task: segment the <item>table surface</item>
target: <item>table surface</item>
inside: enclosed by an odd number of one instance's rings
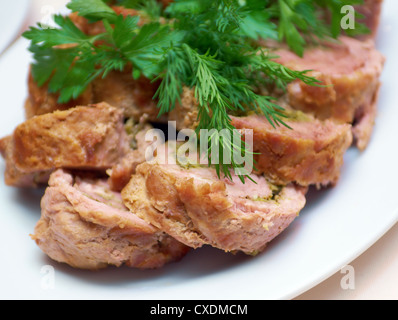
[[[389,230],[385,235],[363,254],[349,264],[351,272],[352,280],[350,288],[345,288],[344,284],[348,274],[341,270],[313,288],[295,298],[294,300],[394,300],[398,300],[398,224]],[[48,18],[50,13],[54,13],[68,2],[67,0],[31,0],[31,9],[25,25],[23,29],[37,22]]]

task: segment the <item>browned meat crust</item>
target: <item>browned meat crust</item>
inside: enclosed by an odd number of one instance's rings
[[[121,111],[103,103],[86,107],[77,107],[64,111],[60,111],[35,117],[26,121],[17,127],[12,136],[4,138],[1,143],[6,162],[6,171],[5,176],[6,184],[13,186],[33,187],[37,183],[46,181],[47,174],[57,168],[68,168],[98,170],[105,170],[110,168],[118,162],[120,158],[126,155],[130,149],[127,135],[124,129],[123,116]]]
[[[4,175],[5,183],[10,186],[25,188],[35,187],[44,184],[48,181],[51,171],[48,170],[32,172],[25,172],[18,169],[15,165],[15,161],[13,157],[14,153],[14,145],[12,136],[8,136],[1,139],[0,142],[1,153],[5,161],[6,165],[6,169]]]
[[[306,189],[291,185],[278,188],[278,192],[274,193],[275,189],[262,177],[251,175],[257,184],[247,181],[245,186],[235,177],[234,183],[227,181],[219,180],[213,169],[206,168],[184,169],[176,165],[166,165],[144,163],[137,167],[137,172],[122,192],[122,196],[127,207],[141,217],[190,247],[197,248],[207,244],[221,249],[225,251],[242,251],[249,254],[257,253],[263,250],[266,244],[287,228],[296,217],[305,204],[305,195]]]
[[[31,237],[43,251],[52,259],[69,265],[76,268],[94,270],[104,268],[109,265],[120,266],[124,264],[130,267],[145,269],[159,268],[166,264],[180,259],[188,252],[188,248],[131,213],[123,204],[120,194],[111,191],[105,180],[92,180],[75,177],[62,170],[57,170],[51,176],[49,184],[41,203],[42,209],[42,216],[35,228],[35,234]]]

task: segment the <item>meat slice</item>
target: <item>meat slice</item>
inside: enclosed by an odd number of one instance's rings
[[[58,94],[48,92],[47,84],[39,87],[30,73],[28,81],[28,97],[25,103],[25,113],[27,120],[37,115],[41,115],[62,110],[67,110],[75,106],[93,104],[104,102],[109,104],[122,110],[124,117],[133,119],[137,121],[144,115],[147,115],[151,121],[159,121],[158,116],[159,111],[156,102],[152,99],[157,89],[157,83],[151,83],[151,81],[143,77],[137,80],[133,79],[131,69],[126,68],[124,72],[116,71],[110,72],[105,78],[99,77],[93,81],[79,98],[64,104],[58,102]]]
[[[356,11],[364,16],[366,25],[371,31],[370,35],[359,36],[360,39],[375,38],[377,34],[378,28],[379,30],[380,16],[381,16],[383,0],[365,0],[363,5],[355,7]]]
[[[381,53],[376,50],[372,40],[362,41],[346,37],[341,37],[338,43],[328,43],[324,45],[311,48],[305,51],[302,59],[287,49],[280,48],[272,52],[279,57],[274,60],[294,70],[312,70],[311,74],[322,82],[325,86],[310,86],[298,81],[291,83],[288,88],[289,105],[294,108],[314,115],[321,120],[330,119],[343,123],[353,124],[356,141],[359,148],[364,149],[369,142],[376,115],[375,109],[380,85],[380,78],[383,68],[385,59]]]
[[[338,124],[330,120],[322,121],[300,112],[290,112],[290,118],[285,122],[290,128],[283,126],[273,128],[268,121],[265,116],[253,115],[245,117],[232,117],[232,124],[238,129],[248,129],[253,131],[253,149],[256,169],[258,173],[263,173],[274,182],[280,184],[286,184],[293,182],[303,186],[316,185],[317,187],[334,185],[338,182],[344,161],[344,154],[352,143],[351,125],[345,124]]]
[[[131,69],[127,68],[123,72],[115,71],[109,73],[104,79],[101,77],[97,78],[92,84],[93,92],[93,99],[96,103],[104,101],[123,110],[123,113],[126,118],[131,118],[137,121],[144,115],[151,121],[157,122],[163,120],[158,118],[159,110],[157,107],[157,103],[153,98],[158,87],[158,82],[153,83],[143,76],[137,80],[133,79]]]
[[[65,111],[60,111],[35,117],[24,122],[15,129],[12,136],[4,138],[1,144],[6,163],[6,171],[5,176],[6,184],[13,186],[27,187],[46,180],[41,178],[47,177],[50,172],[57,168],[85,169],[105,171],[117,163],[121,157],[125,156],[130,149],[127,133],[125,132],[122,112],[118,109],[103,103],[91,106],[73,108]]]
[[[286,184],[294,182],[303,186],[315,185],[319,187],[323,186],[334,185],[338,182],[342,166],[344,162],[344,155],[348,148],[352,145],[353,137],[350,124],[340,123],[330,120],[320,120],[309,114],[291,109],[283,98],[276,102],[285,109],[285,114],[289,117],[284,121],[292,129],[282,126],[273,128],[265,116],[253,115],[239,117],[231,116],[232,125],[243,132],[246,128],[253,133],[253,147],[255,163],[257,173],[266,175],[268,179],[278,184]],[[197,124],[198,109],[192,90],[184,89],[182,104],[177,106],[169,115],[170,120],[176,121],[178,129],[189,128],[195,128]]]
[[[58,103],[59,94],[49,93],[48,90],[48,85],[46,84],[40,87],[38,86],[33,77],[30,70],[28,77],[28,96],[25,102],[25,113],[26,119],[30,119],[34,116],[39,115],[50,113],[57,110],[66,110],[73,107],[81,105],[88,105],[94,103],[91,84],[88,88],[78,99],[69,101],[68,103]]]
[[[168,263],[181,259],[188,252],[188,248],[131,213],[123,204],[120,193],[112,192],[105,180],[75,177],[61,169],[54,172],[51,176],[48,187],[41,202],[42,214],[32,237],[40,248],[51,258],[56,261],[67,264],[75,268],[94,270],[104,268],[110,265],[118,266],[125,265],[131,267],[145,269],[158,268]]]
[[[138,166],[129,184],[123,189],[122,194],[125,205],[140,217],[167,233],[179,241],[191,247],[197,248],[207,244],[228,252],[241,251],[251,255],[263,250],[267,244],[288,227],[297,216],[305,204],[305,198],[306,188],[298,187],[292,184],[285,186],[274,186],[263,177],[254,175],[249,176],[256,182],[247,181],[243,185],[237,176],[233,176],[233,182],[219,179],[214,169],[206,167],[185,168],[178,165],[145,162]]]

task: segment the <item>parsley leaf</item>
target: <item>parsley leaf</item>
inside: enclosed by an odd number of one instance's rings
[[[78,12],[82,16],[92,21],[96,21],[106,19],[110,22],[112,22],[116,19],[116,15],[114,11],[106,4],[101,0],[71,0],[71,2],[67,4],[67,8],[71,9],[74,12]]]

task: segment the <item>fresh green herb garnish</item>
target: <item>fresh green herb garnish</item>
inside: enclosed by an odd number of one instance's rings
[[[257,40],[265,37],[286,42],[298,54],[302,54],[306,43],[311,40],[338,36],[336,25],[337,8],[345,4],[357,4],[362,0],[335,0],[331,1],[313,0],[176,0],[164,10],[155,0],[124,0],[114,1],[92,0],[72,0],[67,7],[92,22],[102,21],[105,32],[90,37],[78,29],[69,18],[58,15],[53,18],[58,28],[33,27],[23,35],[31,41],[30,50],[34,55],[32,74],[39,86],[48,83],[49,92],[59,93],[59,102],[63,103],[76,98],[85,91],[88,85],[98,77],[104,77],[113,70],[123,71],[128,64],[133,67],[132,77],[137,78],[142,75],[153,80],[162,80],[154,98],[158,99],[159,115],[170,112],[179,100],[184,86],[194,89],[198,105],[198,129],[234,130],[230,117],[230,113],[253,111],[264,114],[273,126],[285,125],[283,109],[274,103],[274,98],[258,94],[256,89],[271,83],[283,89],[290,82],[298,79],[310,85],[318,85],[319,81],[307,75],[306,71],[293,71],[275,62],[267,50],[259,46]],[[245,154],[246,146],[234,145],[232,141],[221,137],[215,142],[209,137],[210,144],[216,143],[223,155],[223,150]],[[147,22],[139,25],[140,17],[119,15],[111,8],[110,3],[140,10]],[[215,166],[218,173],[231,178],[230,169],[240,167],[237,163],[224,164],[221,159],[220,164]],[[332,15],[331,24],[320,18],[321,13]]]
[[[270,18],[278,20],[278,30],[279,40],[285,40],[292,50],[301,56],[303,54],[305,46],[308,41],[316,41],[320,39],[331,38],[336,38],[342,33],[341,22],[344,15],[341,11],[341,8],[346,5],[358,5],[363,4],[363,0],[279,0],[275,1],[266,1],[270,4],[269,9],[272,13]],[[354,30],[360,33],[366,33],[370,31],[357,21]],[[356,34],[352,31],[347,32],[351,35]],[[330,23],[326,22],[330,19]]]

